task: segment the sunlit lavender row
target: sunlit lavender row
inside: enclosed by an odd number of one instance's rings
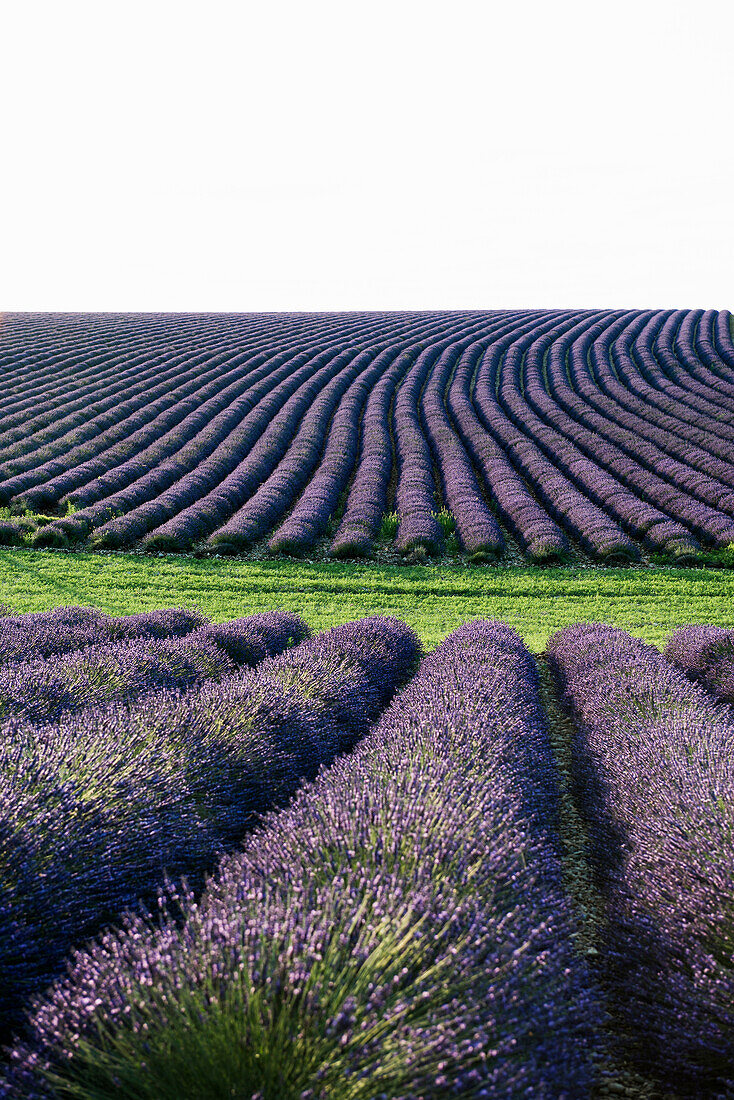
[[[734,543],[734,339],[729,311],[697,310],[547,310],[292,314],[65,315],[5,314],[0,329],[0,505],[13,512],[0,519],[0,541],[37,546],[237,554],[249,552],[357,557],[388,549],[408,556],[459,552],[477,560],[521,553],[530,561],[565,560],[580,553],[600,562],[630,562],[647,553],[675,563],[711,559]]]
[[[0,721],[6,718],[49,722],[57,719],[65,712],[171,689],[191,687],[200,682],[220,680],[244,666],[253,666],[266,657],[276,655],[289,645],[304,639],[309,631],[298,616],[282,612],[255,615],[223,624],[208,624],[174,639],[141,639],[93,644],[61,654],[25,661],[14,661],[0,667]]]

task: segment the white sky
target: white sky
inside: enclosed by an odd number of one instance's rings
[[[734,307],[734,3],[709,0],[502,1],[204,0],[194,4],[164,0],[0,0],[0,308],[11,310],[301,310],[550,307]]]

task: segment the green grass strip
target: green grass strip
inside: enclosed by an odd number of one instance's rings
[[[433,565],[411,567],[332,562],[260,561],[166,555],[75,553],[0,548],[0,600],[17,612],[46,610],[65,604],[85,604],[119,615],[167,606],[194,607],[217,622],[264,610],[285,610],[299,612],[314,631],[375,613],[395,614],[416,630],[428,648],[434,647],[451,631],[470,618],[487,617],[501,619],[519,631],[528,647],[539,652],[551,632],[580,621],[598,620],[612,624],[660,647],[677,626],[692,623],[708,623],[734,628],[734,572],[724,569],[651,567],[647,568],[500,567]]]

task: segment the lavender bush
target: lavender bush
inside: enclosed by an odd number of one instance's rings
[[[67,653],[92,645],[135,638],[162,639],[183,636],[204,625],[207,619],[198,612],[175,608],[138,613],[123,617],[114,617],[92,608],[71,606],[44,612],[4,616],[0,622],[0,665]]]

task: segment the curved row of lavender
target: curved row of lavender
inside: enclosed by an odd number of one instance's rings
[[[675,631],[665,649],[666,657],[717,697],[729,703],[734,703],[734,631],[725,628],[708,625],[690,625]]]
[[[66,953],[140,898],[150,898],[167,873],[199,881],[218,855],[250,829],[260,813],[290,797],[301,782],[361,738],[397,689],[415,671],[421,644],[405,624],[390,618],[370,618],[331,629],[249,669],[181,691],[160,691],[122,702],[65,713],[57,722],[4,721],[0,747],[0,1030],[18,1023],[24,1003],[60,973]],[[307,630],[294,616],[274,617],[269,649],[283,649],[295,634],[302,636]],[[230,635],[235,646],[244,640],[243,629]]]
[[[721,1096],[734,1094],[734,922],[732,915],[731,888],[734,769],[734,722],[730,709],[717,703],[653,648],[619,630],[598,624],[582,624],[560,631],[548,641],[548,654],[576,723],[574,750],[575,779],[590,829],[592,857],[606,901],[600,974],[625,1031],[625,1053],[679,1096]]]
[[[268,657],[280,653],[290,645],[304,640],[310,634],[307,626],[297,615],[284,612],[272,612],[254,615],[222,624],[209,624],[180,637],[161,640],[142,639],[89,645],[62,655],[13,663],[0,668],[0,719],[27,719],[36,723],[56,721],[65,712],[117,701],[128,701],[148,693],[191,687],[200,682],[220,680],[237,672],[238,667],[251,667]]]
[[[546,1097],[588,1096],[600,1051],[600,1000],[584,962],[573,949],[576,920],[563,890],[557,844],[558,780],[539,699],[536,665],[515,632],[500,623],[478,622],[460,628],[432,653],[365,740],[301,792],[289,809],[270,816],[240,853],[226,857],[199,902],[181,892],[168,896],[172,915],[148,922],[135,917],[75,958],[72,971],[37,1008],[26,1040],[13,1051],[14,1083],[7,1091],[27,1098],[63,1095],[73,1081],[98,1098],[125,1095],[162,1100],[185,1097],[342,1098]]]
[[[51,515],[0,521],[0,540],[22,542],[24,525],[41,522],[31,540],[38,546],[144,547],[151,550],[239,553],[264,540],[273,553],[306,554],[321,546],[338,557],[370,554],[379,540],[383,515],[397,511],[397,550],[440,554],[445,534],[436,517],[443,507],[453,515],[459,547],[474,558],[502,555],[507,531],[531,561],[565,557],[571,544],[599,561],[630,561],[644,548],[676,561],[700,559],[703,547],[722,548],[734,543],[734,339],[728,310],[522,311],[212,315],[4,315],[0,338],[0,505]]]

